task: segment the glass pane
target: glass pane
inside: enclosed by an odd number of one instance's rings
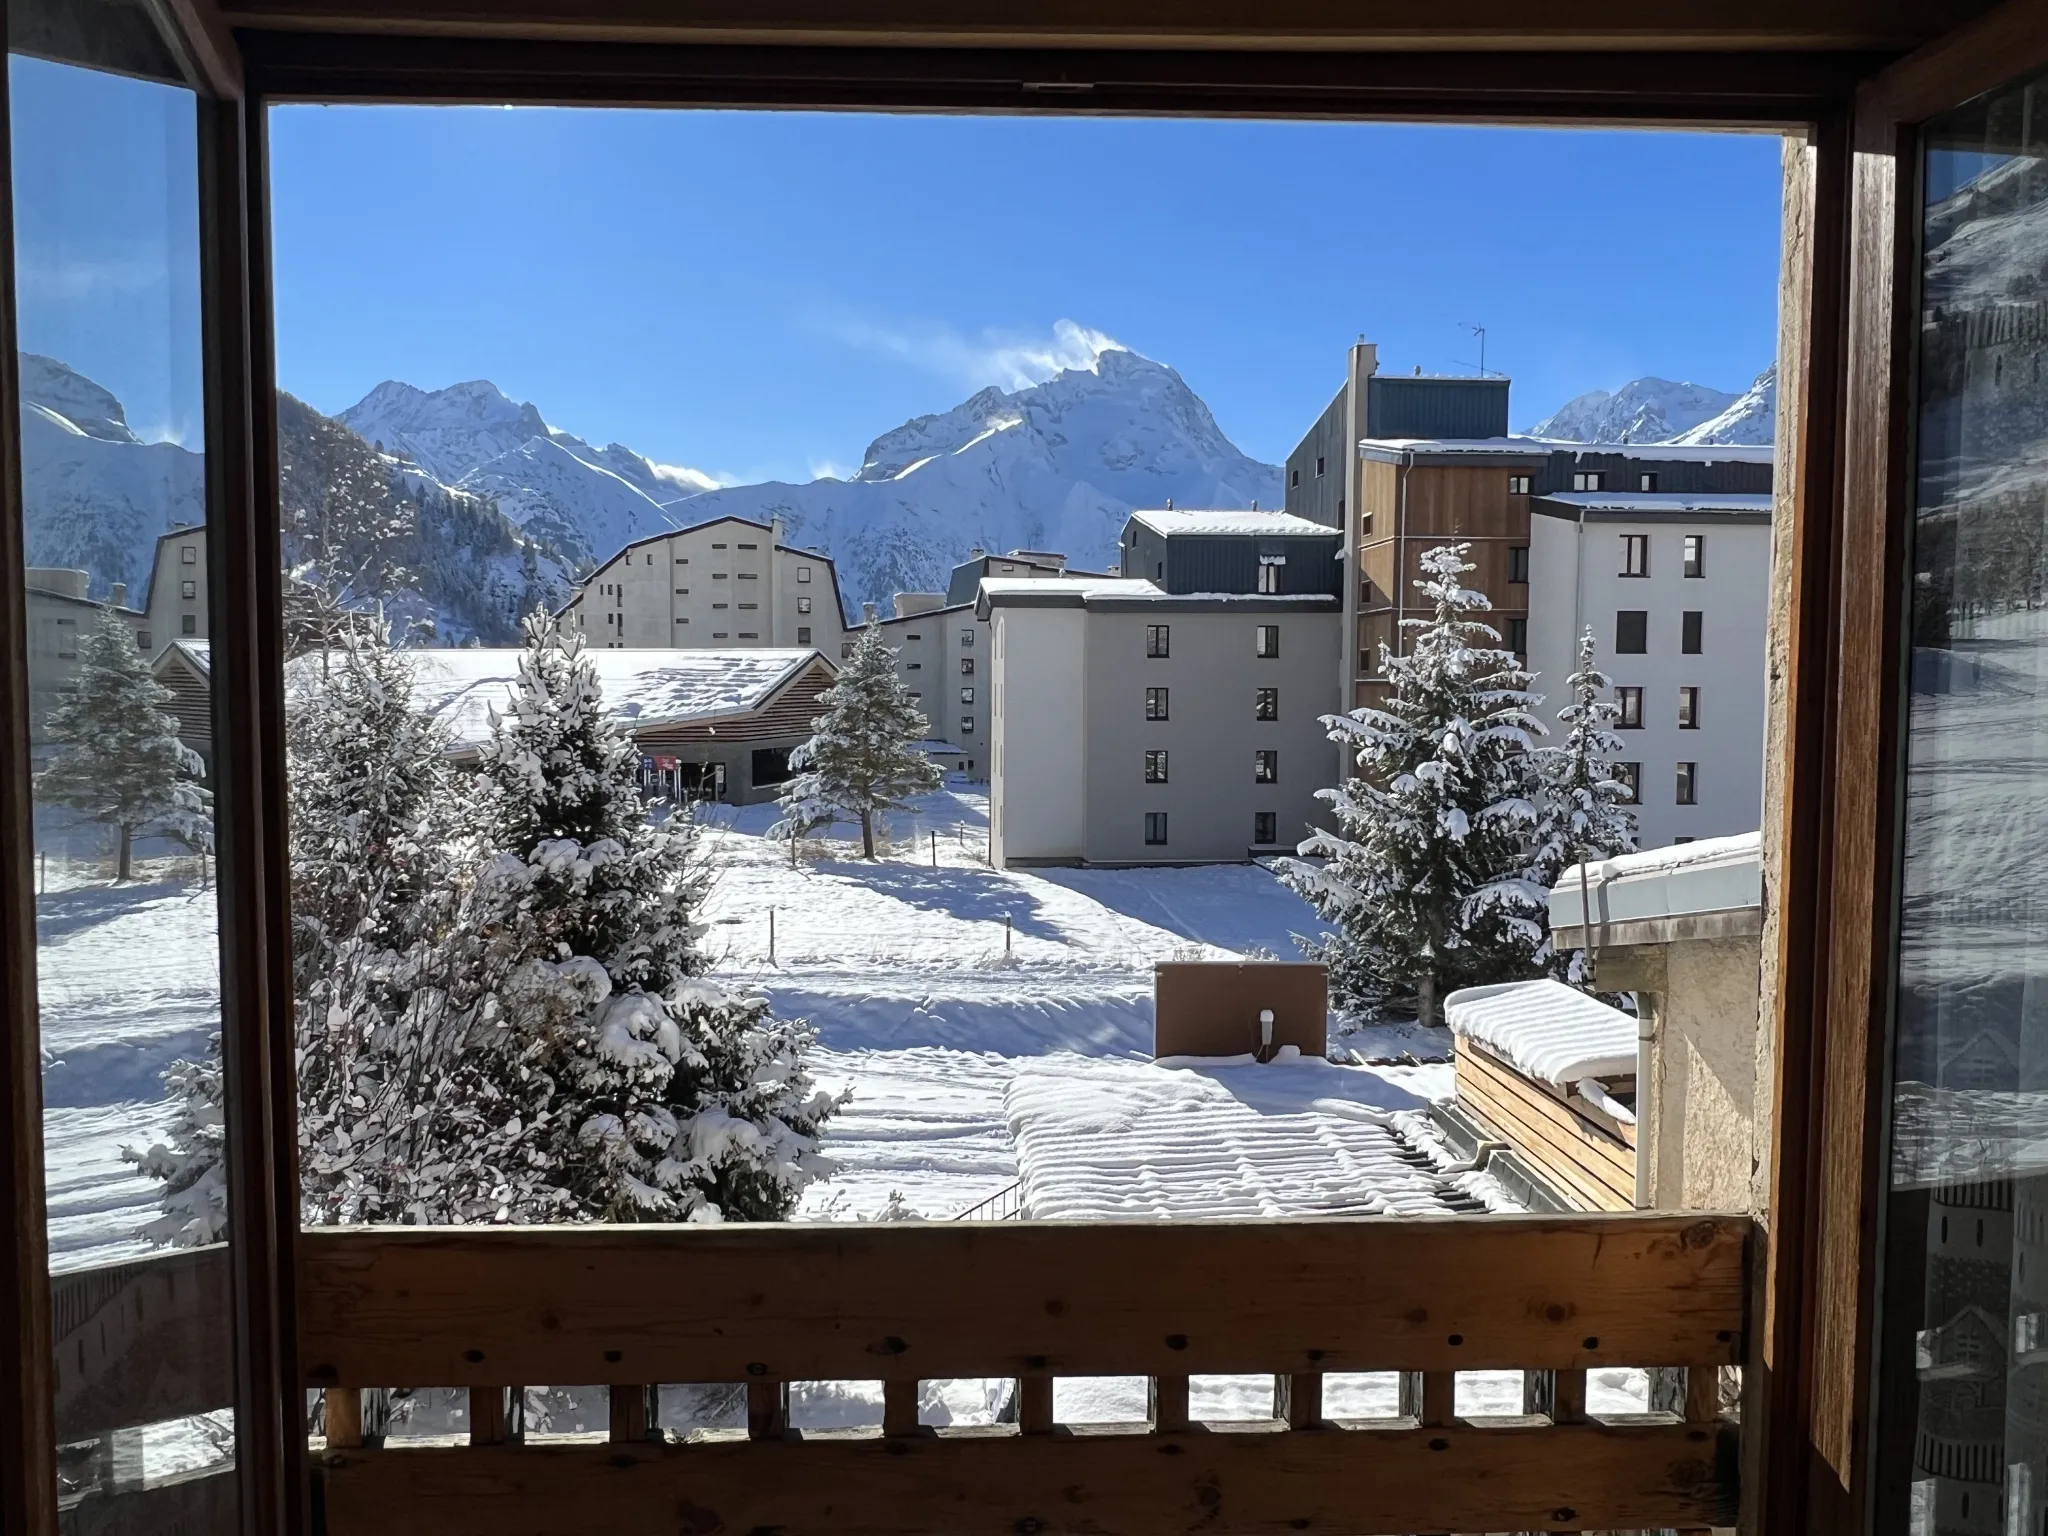
[[[208,778],[210,731],[197,219],[197,111],[189,89],[19,53],[9,59],[21,388],[25,574],[35,795],[34,860],[61,1492],[81,1523],[123,1529],[231,1529],[234,1519],[231,1327],[227,1307],[218,948]],[[102,4],[103,37],[147,35],[145,7]]]
[[[2036,78],[1993,93],[1930,124],[1926,134],[1906,825],[1894,1067],[1894,1140],[1887,1251],[1881,1523],[1888,1530],[2039,1533],[2048,1519],[2048,1016],[2048,897],[2038,876],[2037,848],[2048,801],[2048,389],[2042,370],[2048,314],[2048,80]]]

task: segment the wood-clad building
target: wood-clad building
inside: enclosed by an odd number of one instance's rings
[[[205,640],[176,640],[163,647],[151,664],[154,678],[172,694],[164,709],[177,720],[179,740],[201,757],[211,778],[213,751],[211,643]]]

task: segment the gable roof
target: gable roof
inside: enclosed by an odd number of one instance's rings
[[[1342,530],[1282,511],[1174,509],[1142,509],[1131,512],[1130,519],[1168,537],[1179,535],[1233,535],[1342,537]]]

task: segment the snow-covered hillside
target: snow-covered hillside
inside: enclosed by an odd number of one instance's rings
[[[93,596],[105,597],[114,583],[127,583],[133,601],[141,601],[156,538],[178,524],[204,521],[204,464],[202,455],[171,442],[145,443],[129,428],[121,402],[110,392],[56,359],[25,352],[20,358],[23,487],[27,564],[88,570]]]
[[[1651,443],[1668,441],[1718,415],[1736,400],[1735,394],[1688,382],[1677,383],[1652,376],[1633,380],[1617,391],[1595,390],[1577,396],[1531,429],[1532,435],[1570,441]]]
[[[1777,385],[1775,363],[1761,374],[1742,395],[1736,398],[1718,415],[1671,440],[1680,445],[1765,444],[1774,442],[1777,423]]]
[[[1110,345],[1089,363],[1014,392],[987,388],[951,410],[915,419],[874,439],[853,478],[719,487],[697,471],[660,465],[616,443],[601,450],[547,425],[539,411],[480,381],[431,392],[387,381],[341,415],[343,422],[445,484],[490,496],[509,517],[578,560],[600,560],[634,537],[727,514],[785,522],[787,537],[835,556],[849,604],[903,590],[942,590],[949,570],[973,549],[1039,548],[1067,553],[1078,567],[1097,568],[1114,559],[1117,536],[1130,509],[1167,503],[1209,507],[1279,506],[1281,471],[1242,455],[1174,369]]]

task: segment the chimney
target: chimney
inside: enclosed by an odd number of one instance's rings
[[[970,561],[982,559],[986,556],[987,552],[984,547],[978,545],[971,548],[968,555]]]
[[[1375,376],[1378,370],[1377,347],[1375,343],[1366,342],[1362,334],[1353,349],[1354,359],[1354,375],[1361,378]]]
[[[781,516],[777,515],[771,519],[771,549],[784,543],[784,522]]]
[[[111,587],[109,602],[111,607],[120,608],[126,607],[128,591],[127,584],[123,582],[114,582]]]
[[[863,620],[865,624],[871,625],[877,622],[878,616],[877,604],[872,601],[863,601],[862,606]]]

